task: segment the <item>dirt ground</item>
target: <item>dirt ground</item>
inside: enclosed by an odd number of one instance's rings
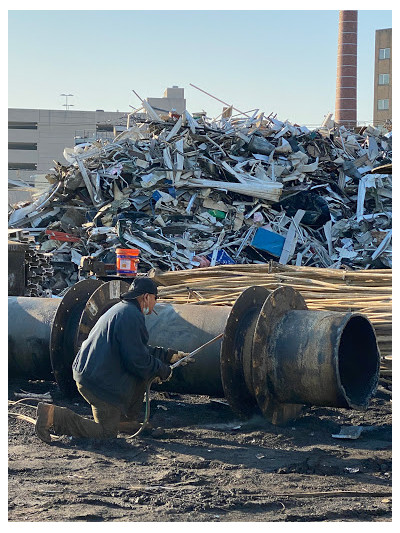
[[[368,410],[363,412],[323,407],[306,408],[299,418],[285,427],[276,427],[259,418],[244,422],[237,419],[223,400],[208,397],[152,392],[151,423],[165,429],[164,435],[157,439],[147,436],[129,440],[125,434],[109,441],[87,441],[63,436],[49,446],[35,437],[33,424],[9,416],[9,522],[68,522],[72,521],[101,522],[115,521],[124,522],[246,522],[391,521],[391,483],[392,479],[391,452],[391,379],[381,378],[377,392]],[[14,392],[51,393],[55,404],[65,406],[90,417],[90,409],[83,399],[70,402],[63,398],[54,382],[22,381],[9,381],[9,400],[15,400]],[[360,425],[365,428],[357,440],[346,440],[333,438],[343,425]],[[36,401],[32,400],[9,406],[9,411],[34,417]]]

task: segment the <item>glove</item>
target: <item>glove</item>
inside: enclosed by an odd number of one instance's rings
[[[157,383],[161,383],[169,380],[172,376],[173,369],[168,365],[162,365],[155,380]]]
[[[168,364],[171,357],[176,351],[177,350],[162,348],[164,347],[155,346],[155,347],[148,345],[149,351],[152,356],[158,359],[164,363]]]
[[[174,364],[179,361],[185,357],[186,357],[190,354],[189,353],[181,351],[179,351],[174,353],[170,360],[170,364]],[[188,363],[192,363],[194,362],[194,358],[190,358],[188,359],[182,363],[182,366],[186,365]]]

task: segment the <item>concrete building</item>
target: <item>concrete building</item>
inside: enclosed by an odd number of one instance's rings
[[[70,148],[82,142],[89,142],[101,138],[114,138],[114,126],[121,125],[126,126],[128,112],[119,112],[60,110],[28,109],[20,109],[10,108],[8,118],[8,174],[9,180],[16,181],[20,180],[30,185],[49,184],[44,178],[56,161],[67,165],[62,153],[66,147]]]
[[[392,115],[392,28],[376,30],[375,37],[375,60],[374,83],[374,98],[373,121],[375,127],[391,125]]]
[[[8,161],[9,197],[10,201],[18,201],[16,197],[30,199],[31,194],[28,190],[23,194],[23,188],[12,189],[12,182],[21,182],[38,187],[49,186],[44,176],[49,172],[55,161],[67,164],[63,156],[63,152],[66,147],[70,148],[78,144],[86,142],[92,142],[97,139],[111,140],[122,130],[126,129],[129,112],[108,112],[101,110],[91,111],[28,109],[9,108],[8,125]],[[165,90],[163,98],[147,98],[147,101],[159,115],[167,114],[174,108],[178,114],[182,114],[186,108],[186,101],[184,97],[184,89],[174,86]],[[138,113],[142,118],[146,118],[146,114]],[[18,189],[19,195],[15,194]]]
[[[168,88],[165,90],[163,98],[147,98],[147,101],[154,110],[160,115],[167,114],[173,109],[175,109],[176,113],[180,115],[186,110],[186,100],[184,97],[184,89],[176,86],[171,87],[173,88]]]

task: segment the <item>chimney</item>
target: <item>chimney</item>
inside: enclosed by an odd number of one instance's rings
[[[357,39],[358,17],[358,11],[347,10],[339,12],[339,25],[338,46],[337,69],[336,95],[335,110],[335,122],[348,128],[354,128],[357,124]]]

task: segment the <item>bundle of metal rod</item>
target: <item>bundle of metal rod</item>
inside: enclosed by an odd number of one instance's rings
[[[156,276],[155,280],[159,283],[159,301],[176,304],[189,303],[201,305],[232,305],[243,290],[252,285],[257,285],[272,290],[282,286],[290,286],[299,291],[304,298],[309,309],[322,311],[359,312],[364,314],[370,319],[376,331],[381,355],[386,357],[392,354],[392,271],[388,269],[380,270],[364,270],[352,271],[282,265],[272,262],[268,264],[240,265],[230,265],[164,273]]]
[[[31,248],[26,251],[25,256],[26,282],[25,296],[45,297],[51,295],[51,291],[48,290],[47,286],[48,278],[52,277],[54,273],[54,269],[51,263],[51,254],[38,251],[33,248]]]

